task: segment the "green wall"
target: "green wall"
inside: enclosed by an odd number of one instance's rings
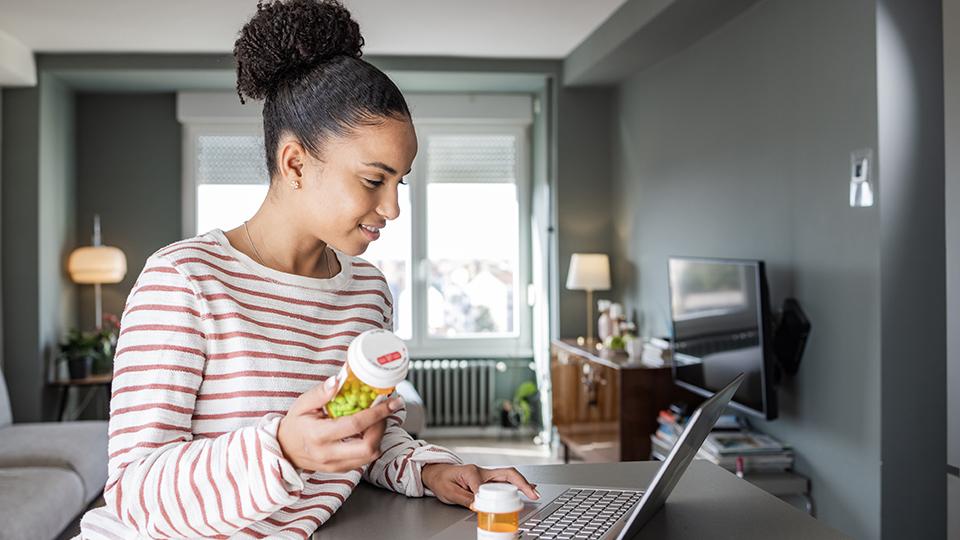
[[[880,227],[880,345],[882,352],[881,377],[881,535],[885,538],[946,538],[947,493],[944,476],[947,460],[947,357],[945,175],[943,25],[941,0],[879,0],[876,4],[877,111]]]
[[[780,419],[753,423],[796,448],[796,470],[810,477],[818,518],[856,538],[944,537],[945,414],[943,156],[942,77],[939,81],[939,2],[851,0],[847,2],[763,0],[690,47],[619,82],[612,110],[617,293],[639,312],[645,334],[660,335],[670,333],[666,262],[670,254],[766,260],[774,309],[786,295],[798,297],[814,326],[798,375],[779,384]],[[879,204],[872,208],[849,208],[847,197],[851,151],[872,147],[877,153]]]
[[[2,284],[2,219],[0,219],[0,352],[2,354],[3,341],[3,322],[2,301],[3,297]],[[2,195],[3,163],[3,156],[2,152],[3,148],[3,92],[0,88],[0,195]],[[4,363],[2,355],[0,354],[0,374],[3,374],[3,367]],[[0,216],[2,216],[2,201],[0,201]]]
[[[559,93],[557,203],[559,288],[559,337],[572,338],[586,334],[586,292],[567,290],[565,286],[571,255],[578,252],[594,252],[612,254],[614,246],[612,176],[611,148],[613,141],[610,125],[614,94],[610,88],[562,88]],[[593,312],[597,317],[596,298],[615,298],[610,291],[594,293]]]
[[[76,244],[75,221],[77,184],[75,170],[74,130],[75,126],[75,101],[72,91],[56,77],[44,74],[41,86],[41,125],[38,204],[39,252],[38,270],[39,276],[39,348],[47,366],[59,355],[57,344],[69,328],[76,326],[76,288],[66,271],[66,261]]]
[[[105,313],[121,314],[127,297],[148,256],[158,249],[181,238],[181,128],[176,118],[174,93],[139,93],[131,94],[80,93],[76,97],[76,132],[77,176],[76,219],[71,225],[77,230],[80,244],[90,243],[94,213],[101,215],[102,243],[120,248],[126,254],[128,270],[122,283],[102,286],[103,309]],[[95,326],[93,286],[81,286],[79,290],[79,319],[82,327],[91,328]]]
[[[56,77],[41,74],[36,88],[4,89],[2,153],[2,228],[4,373],[9,384],[11,403],[15,422],[38,421],[52,416],[55,405],[55,394],[45,386],[57,351],[56,345],[66,329],[76,324],[75,312],[76,292],[65,271],[66,256],[75,244],[73,232],[75,187],[73,140],[74,113],[72,92]]]
[[[39,342],[38,249],[38,195],[40,122],[39,118],[40,88],[3,89],[2,181],[2,259],[4,359],[4,370],[15,420],[34,420],[43,417],[41,396],[44,366],[37,346]]]
[[[946,212],[947,279],[948,379],[947,385],[948,469],[948,538],[960,538],[960,212]],[[960,209],[960,0],[945,0],[943,6],[944,30],[944,44],[946,183],[945,208]]]
[[[796,470],[810,477],[818,518],[856,538],[877,538],[880,534],[880,276],[879,209],[852,209],[846,200],[850,151],[877,145],[875,48],[872,1],[817,1],[765,0],[687,50],[625,80],[619,87],[615,110],[618,276],[624,297],[641,312],[647,334],[669,334],[668,255],[683,255],[766,260],[773,309],[787,296],[798,297],[814,326],[798,375],[779,386],[780,418],[772,422],[750,421],[796,448]]]

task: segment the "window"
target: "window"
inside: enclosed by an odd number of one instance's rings
[[[232,125],[191,125],[186,128],[185,147],[185,180],[183,188],[184,212],[184,235],[188,237],[217,228],[228,230],[240,225],[258,210],[267,192],[269,180],[265,162],[263,140],[260,126],[255,124]]]
[[[466,118],[434,120],[415,116],[426,107],[413,105],[419,140],[419,152],[406,186],[399,186],[400,218],[389,222],[379,238],[362,256],[383,271],[394,298],[394,329],[420,357],[453,355],[457,357],[531,354],[531,310],[527,301],[527,287],[530,282],[529,119],[503,119],[480,122]],[[248,121],[184,123],[184,234],[190,236],[216,228],[227,230],[238,226],[257,211],[270,185],[265,165],[261,124]],[[531,108],[527,98],[527,115]]]
[[[466,336],[517,336],[519,328],[517,313],[519,282],[519,204],[516,177],[516,135],[492,134],[432,134],[427,136],[427,257],[429,261],[427,317],[427,335],[438,338],[454,338]]]
[[[531,313],[526,301],[526,285],[529,281],[529,235],[527,203],[527,128],[510,124],[496,125],[440,124],[418,121],[419,152],[407,185],[400,190],[401,218],[388,224],[381,239],[370,245],[364,256],[384,272],[395,299],[395,331],[408,342],[412,351],[421,356],[516,354],[529,354]],[[422,207],[424,212],[410,211]]]

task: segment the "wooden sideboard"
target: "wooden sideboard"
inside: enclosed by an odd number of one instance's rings
[[[692,405],[699,404],[703,399],[673,384],[671,367],[650,367],[630,358],[627,354],[578,345],[576,340],[553,340],[551,347],[552,406],[554,422],[564,448],[566,461],[571,451],[586,462],[640,461],[650,459],[651,452],[649,436],[657,431],[657,413],[675,401],[683,401]]]

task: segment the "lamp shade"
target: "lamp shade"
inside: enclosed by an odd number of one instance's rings
[[[574,253],[571,258],[566,285],[566,289],[578,290],[601,291],[610,289],[610,268],[608,255],[604,254],[584,253]]]
[[[79,284],[107,284],[120,282],[126,274],[126,259],[124,253],[118,248],[106,246],[89,246],[76,249],[70,254],[68,261],[68,271],[72,280]]]

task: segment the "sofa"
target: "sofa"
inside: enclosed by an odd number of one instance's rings
[[[5,381],[0,373],[0,540],[42,540],[55,538],[100,495],[107,479],[107,437],[108,429],[106,421],[86,421],[39,423],[12,423],[12,414]]]

